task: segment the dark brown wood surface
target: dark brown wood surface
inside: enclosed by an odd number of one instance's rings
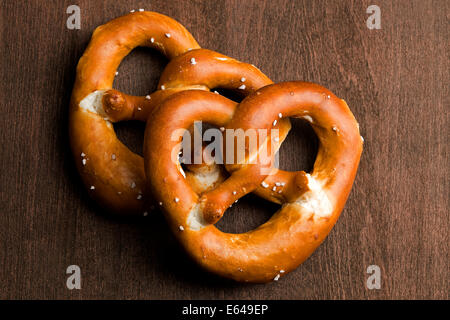
[[[0,299],[51,298],[64,299],[96,298],[129,299],[321,299],[448,298],[449,288],[449,159],[448,152],[449,124],[448,1],[403,0],[351,1],[270,0],[200,1],[100,1],[88,0],[66,1],[23,1],[1,0],[1,98],[0,137],[1,141],[0,214]],[[139,7],[174,17],[187,27],[202,46],[256,65],[275,81],[306,80],[324,85],[346,100],[360,123],[365,142],[363,155],[353,189],[341,217],[327,239],[304,265],[279,281],[263,285],[246,285],[224,280],[199,270],[180,249],[168,229],[161,213],[157,212],[145,218],[127,219],[112,218],[89,199],[75,168],[68,144],[68,106],[77,63],[85,48],[95,27]],[[155,89],[158,78],[166,62],[165,58],[152,50],[138,49],[125,59],[120,67],[115,87],[128,93],[144,94]],[[318,143],[311,128],[295,120],[293,130],[281,150],[282,169],[311,169]],[[219,225],[222,230],[236,232],[250,230],[268,219],[277,207],[252,196],[248,197],[228,211]],[[141,153],[144,125],[140,123],[123,123],[116,126],[119,137],[133,150]],[[66,267],[73,264],[81,267],[82,289],[69,291],[66,287]],[[382,30],[368,30],[366,9],[371,3],[381,7]],[[381,266],[381,290],[366,289],[367,267],[373,264]],[[66,9],[72,3],[81,7],[81,30],[68,30]]]

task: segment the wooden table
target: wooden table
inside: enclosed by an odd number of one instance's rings
[[[0,299],[81,299],[103,298],[122,299],[321,299],[448,298],[449,288],[448,264],[449,244],[449,161],[448,150],[449,124],[448,1],[386,1],[237,0],[233,1],[116,1],[9,1],[0,4],[2,18],[1,75],[1,102],[0,276]],[[85,48],[95,27],[138,8],[160,12],[176,19],[187,27],[202,46],[256,65],[274,81],[301,80],[316,82],[345,98],[359,122],[365,142],[363,155],[353,189],[341,217],[327,239],[311,257],[294,272],[276,282],[263,285],[246,285],[224,280],[199,270],[178,247],[160,212],[136,219],[114,218],[91,202],[76,171],[68,143],[68,106],[77,63]],[[153,50],[137,49],[121,63],[115,87],[128,93],[143,94],[153,91],[166,60]],[[310,127],[299,121],[294,121],[294,129],[281,150],[281,167],[287,169],[312,169],[317,143]],[[268,219],[277,207],[250,195],[231,209],[219,225],[224,231],[241,232],[254,228]],[[140,123],[123,123],[115,126],[119,136],[132,150],[141,153],[144,125]],[[65,269],[70,265],[81,266],[82,290],[67,290]],[[75,3],[81,8],[81,30],[66,29],[66,7]],[[369,290],[366,286],[368,265],[378,265],[381,270],[381,290]],[[368,30],[366,8],[375,3],[381,8],[381,29]]]

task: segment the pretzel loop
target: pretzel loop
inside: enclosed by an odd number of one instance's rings
[[[301,82],[287,82],[262,88],[242,101],[237,107],[222,97],[204,92],[187,91],[173,96],[165,101],[155,112],[153,121],[147,123],[144,152],[146,171],[150,188],[155,196],[162,204],[172,230],[195,261],[211,272],[240,281],[265,282],[278,278],[297,267],[319,246],[337,220],[348,196],[356,173],[362,148],[362,143],[356,121],[345,102],[326,89],[318,85]],[[191,189],[170,158],[171,149],[176,146],[176,142],[165,139],[176,128],[186,128],[195,120],[200,120],[231,129],[263,129],[272,130],[278,119],[283,118],[290,117],[301,117],[310,121],[320,141],[319,150],[313,171],[309,174],[302,172],[291,173],[280,171],[271,176],[272,181],[283,179],[285,189],[282,198],[282,206],[269,221],[254,230],[240,234],[225,234],[208,222],[216,220],[207,215],[214,215],[214,210],[222,210],[224,205],[258,188],[268,174],[261,171],[261,163],[247,165],[236,171],[216,189],[199,196]]]

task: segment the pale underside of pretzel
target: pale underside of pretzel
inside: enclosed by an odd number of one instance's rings
[[[362,150],[362,143],[357,122],[344,100],[339,99],[327,89],[315,84],[300,82],[288,82],[265,87],[247,97],[237,106],[221,96],[205,92],[186,91],[170,97],[153,113],[153,121],[147,122],[144,146],[145,170],[152,193],[161,204],[171,228],[189,255],[200,265],[213,273],[239,281],[252,282],[265,282],[278,279],[295,268],[309,257],[325,238],[337,220],[344,206],[354,180]],[[199,196],[189,185],[177,169],[177,164],[171,161],[170,154],[176,144],[163,138],[178,128],[187,128],[195,121],[203,121],[230,129],[275,129],[280,120],[290,117],[303,118],[310,122],[320,141],[319,149],[312,173],[276,171],[267,178],[267,173],[262,173],[260,164],[249,164],[231,171],[231,176],[214,189]],[[220,217],[229,205],[244,195],[257,189],[261,183],[267,188],[282,186],[281,193],[277,193],[277,199],[282,205],[269,221],[254,230],[240,234],[223,233],[212,224]]]
[[[96,29],[86,50],[77,67],[77,74],[71,100],[69,120],[69,131],[71,147],[82,179],[92,198],[111,211],[118,213],[133,214],[143,214],[148,206],[144,203],[151,200],[146,196],[143,158],[129,150],[116,136],[112,123],[124,120],[135,120],[146,121],[154,107],[176,92],[190,89],[209,90],[218,87],[237,90],[243,94],[247,94],[273,82],[255,67],[209,50],[201,49],[190,33],[175,20],[154,12],[137,12],[113,20]],[[136,46],[144,46],[157,49],[167,56],[170,60],[161,77],[157,91],[144,97],[131,96],[112,89],[115,73],[122,59]],[[201,192],[211,188],[223,178],[221,170],[218,179],[203,179],[205,174],[198,174],[199,179],[192,178],[197,174],[191,172],[187,178],[197,184],[197,191]],[[284,133],[289,130],[289,122],[284,122]]]

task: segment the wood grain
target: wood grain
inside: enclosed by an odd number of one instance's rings
[[[449,299],[448,265],[449,243],[449,161],[448,150],[449,126],[448,1],[413,0],[339,1],[278,0],[212,1],[108,1],[79,0],[82,18],[81,30],[68,30],[66,9],[73,1],[1,1],[1,107],[0,130],[1,147],[0,212],[0,298],[5,299],[284,299]],[[206,274],[191,263],[172,237],[160,212],[142,219],[112,218],[89,199],[77,173],[69,150],[67,128],[68,104],[75,74],[75,67],[96,26],[138,8],[160,12],[176,19],[189,29],[202,46],[256,65],[275,81],[306,80],[324,85],[346,100],[360,123],[365,146],[355,185],[339,221],[327,239],[308,261],[281,281],[263,285],[241,285]],[[115,86],[129,93],[142,94],[154,90],[166,60],[152,50],[138,49],[123,61]],[[290,169],[310,169],[313,163],[317,142],[310,128],[297,121],[281,152],[281,166]],[[253,228],[268,219],[277,207],[249,196],[230,211],[219,225],[224,231],[241,232]],[[116,126],[120,138],[135,151],[141,152],[144,124],[125,123]],[[66,267],[72,264],[80,265],[82,272],[82,290],[66,289]],[[381,7],[382,30],[368,30],[366,8],[373,3]],[[382,273],[381,290],[368,290],[366,268],[372,264],[380,265]]]

